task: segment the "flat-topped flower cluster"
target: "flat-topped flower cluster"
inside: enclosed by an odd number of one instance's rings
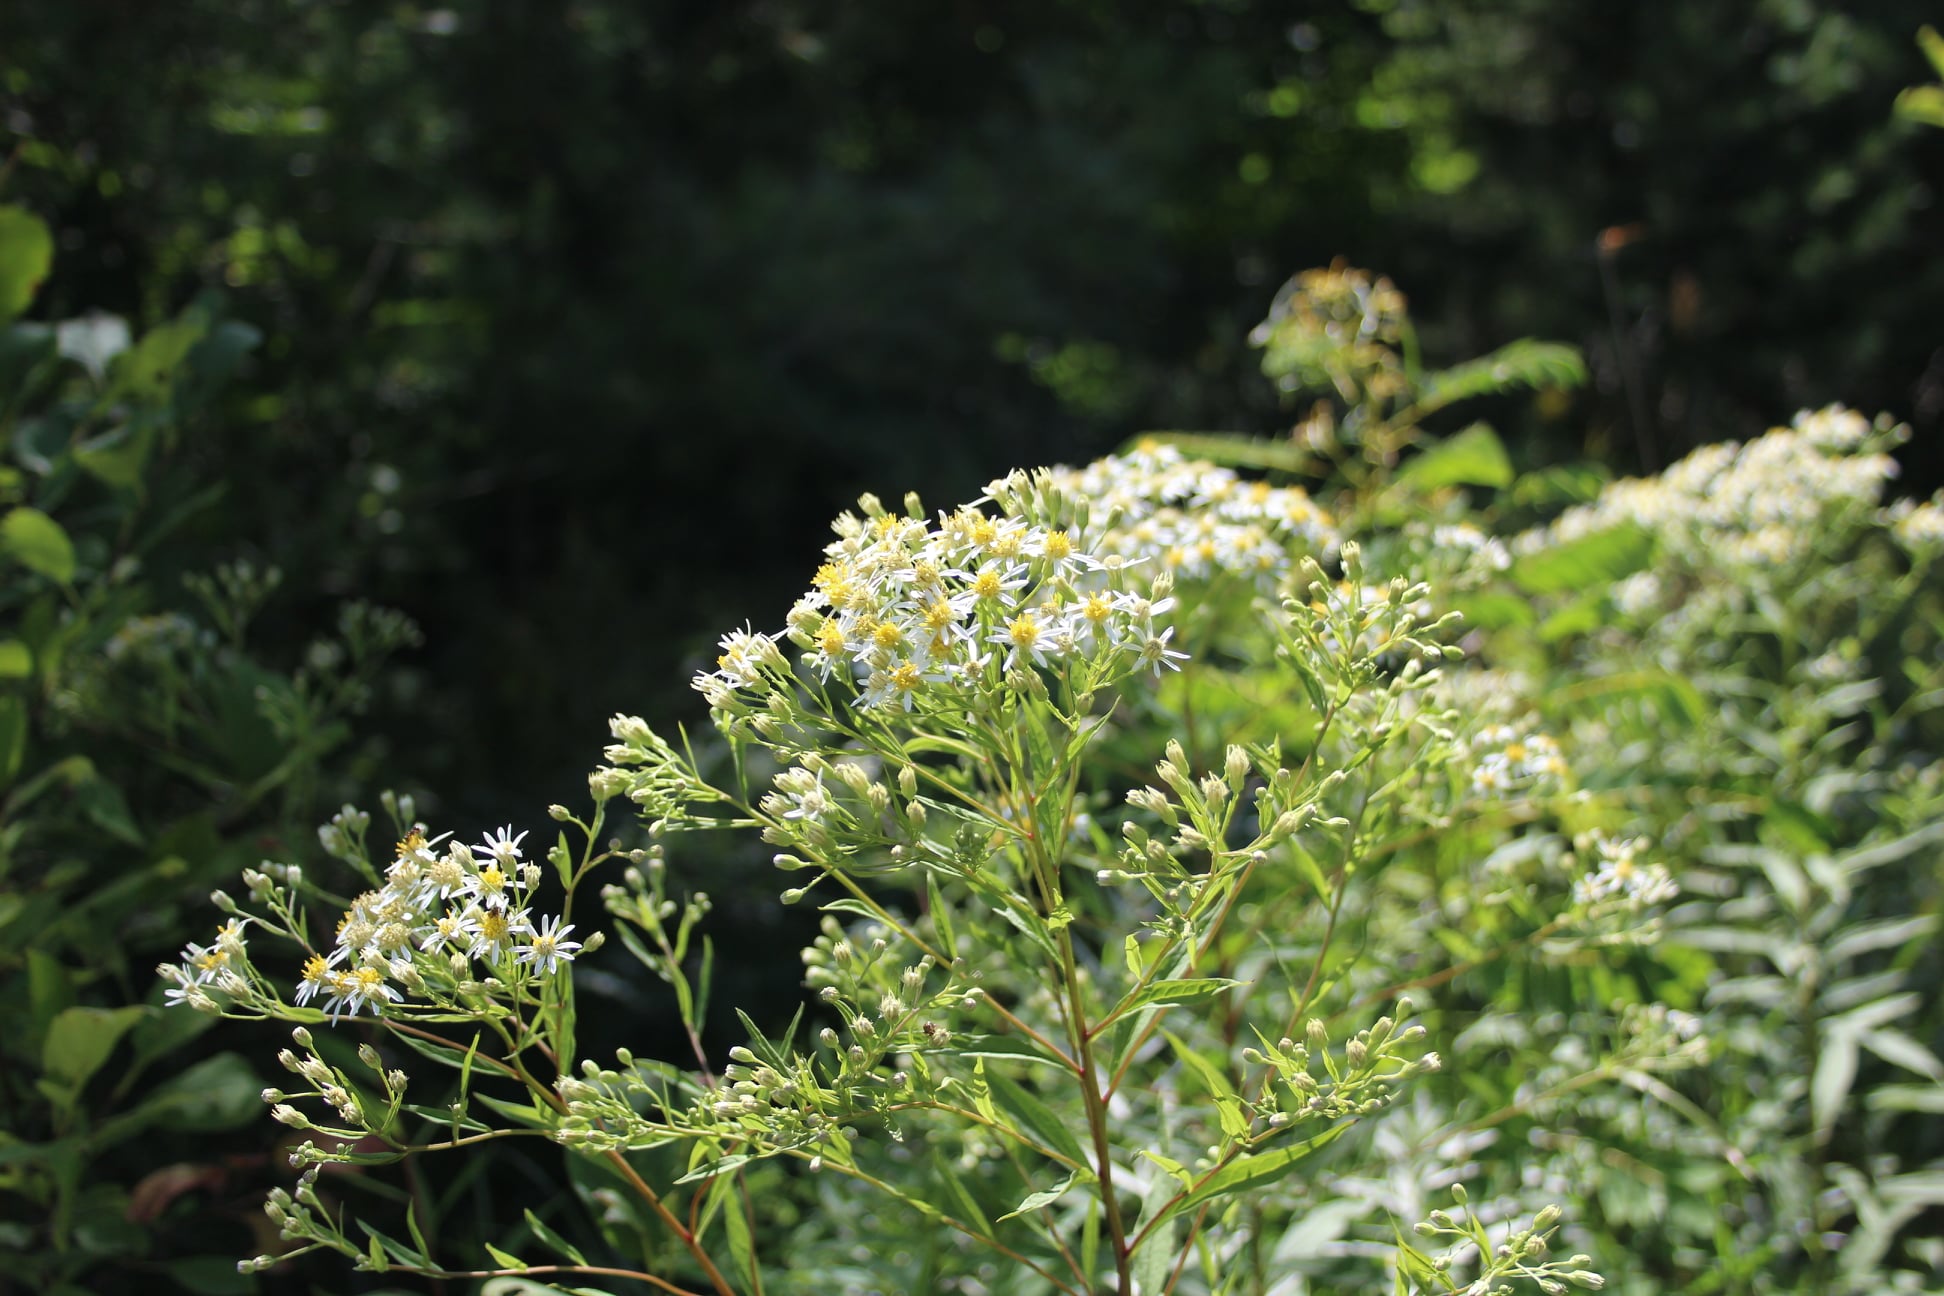
[[[1125,454],[1104,458],[1084,468],[1055,470],[1054,479],[1065,491],[1089,499],[1112,519],[1101,538],[1100,549],[1130,562],[1151,561],[1185,578],[1204,579],[1223,573],[1245,577],[1274,592],[1290,572],[1292,552],[1323,553],[1341,542],[1330,516],[1301,489],[1244,479],[1225,467],[1186,458],[1176,446],[1150,441]]]
[[[1295,553],[1321,551],[1337,540],[1328,518],[1301,490],[1245,482],[1229,470],[1187,459],[1172,447],[1154,446],[1079,468],[1016,473],[990,485],[983,499],[928,519],[913,497],[900,514],[866,495],[858,513],[842,514],[809,590],[795,603],[780,636],[742,630],[723,637],[716,667],[693,682],[715,709],[732,711],[765,698],[792,669],[779,640],[793,642],[814,681],[849,688],[866,708],[906,712],[923,705],[959,706],[978,688],[997,684],[1013,671],[1086,664],[1079,683],[1090,688],[1142,669],[1157,677],[1186,658],[1173,644],[1174,582],[1233,573],[1272,591],[1291,574]]]
[[[1607,486],[1596,501],[1567,511],[1547,526],[1524,533],[1513,542],[1518,553],[1534,552],[1626,523],[1636,524],[1664,537],[1694,541],[1685,547],[1697,557],[1743,567],[1785,567],[1804,560],[1825,532],[1827,521],[1844,511],[1874,507],[1898,467],[1888,451],[1909,433],[1882,415],[1873,422],[1839,405],[1821,410],[1799,412],[1789,428],[1777,428],[1747,443],[1724,442],[1701,447],[1654,478],[1619,480]]]

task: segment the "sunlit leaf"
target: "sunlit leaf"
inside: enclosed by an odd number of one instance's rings
[[[0,207],[0,325],[10,321],[29,306],[52,264],[53,240],[47,225],[23,207],[11,205]]]
[[[76,563],[74,548],[64,529],[44,512],[28,507],[16,507],[0,518],[0,555],[11,559],[32,570],[64,584],[73,578]]]

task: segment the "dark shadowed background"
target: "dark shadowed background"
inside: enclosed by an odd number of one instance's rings
[[[18,0],[0,10],[0,151],[9,159],[4,191],[58,227],[57,267],[36,313],[107,309],[151,325],[202,297],[263,331],[252,367],[194,448],[227,495],[197,522],[207,553],[257,555],[289,575],[271,623],[299,642],[327,600],[352,592],[409,610],[428,641],[371,722],[387,743],[365,772],[425,788],[456,821],[522,819],[575,792],[613,710],[692,716],[685,676],[722,628],[775,623],[811,568],[826,520],[864,488],[952,504],[1010,466],[1092,457],[1146,427],[1279,431],[1289,425],[1244,340],[1284,276],[1340,256],[1391,275],[1412,300],[1426,357],[1450,361],[1528,334],[1585,347],[1595,380],[1573,403],[1492,411],[1531,461],[1591,455],[1632,471],[1836,399],[1913,422],[1912,477],[1933,480],[1944,404],[1944,222],[1938,205],[1944,134],[1891,120],[1895,91],[1929,75],[1912,39],[1928,3],[1628,6],[1570,0],[1134,3],[512,2]]]

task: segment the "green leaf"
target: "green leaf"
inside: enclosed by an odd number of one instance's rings
[[[1354,1121],[1346,1121],[1307,1140],[1262,1153],[1242,1155],[1204,1179],[1200,1186],[1175,1203],[1170,1213],[1189,1210],[1224,1196],[1265,1186],[1286,1177],[1305,1158],[1327,1146],[1350,1128]]]
[[[530,1208],[525,1210],[525,1219],[529,1227],[541,1242],[574,1264],[584,1266],[589,1263],[582,1253],[558,1233],[546,1224]],[[733,1203],[726,1214],[738,1214]]]
[[[1570,345],[1520,339],[1478,358],[1426,376],[1413,409],[1419,416],[1464,399],[1503,392],[1518,387],[1536,389],[1577,387],[1585,382],[1588,373],[1579,351]]]
[[[1857,1035],[1853,1030],[1830,1029],[1823,1031],[1821,1051],[1811,1080],[1811,1108],[1814,1131],[1818,1143],[1826,1141],[1849,1093],[1857,1071],[1858,1057]]]
[[[145,423],[139,426],[119,428],[76,447],[73,460],[83,469],[109,485],[126,490],[139,490],[154,438],[153,428]]]
[[[173,321],[149,330],[118,364],[114,393],[152,404],[160,404],[169,398],[178,371],[208,329],[208,319],[193,308]]]
[[[991,1058],[1065,1068],[1066,1064],[1064,1060],[1048,1056],[1037,1043],[1015,1036],[990,1034],[953,1036],[952,1051],[955,1055],[980,1059]]]
[[[9,322],[28,308],[51,267],[53,254],[53,241],[47,225],[21,206],[0,206],[0,325]]]
[[[493,1111],[528,1128],[549,1129],[554,1127],[549,1116],[536,1111],[532,1100],[524,1103],[510,1101],[475,1092],[471,1098]]]
[[[730,1252],[738,1271],[754,1275],[757,1271],[754,1239],[740,1183],[734,1179],[725,1179],[723,1188],[719,1190],[726,1195],[721,1215]],[[574,1252],[575,1262],[585,1265],[586,1261]]]
[[[1194,1175],[1179,1162],[1147,1149],[1138,1149],[1138,1154],[1164,1171],[1186,1188],[1192,1189],[1194,1182]]]
[[[986,1077],[994,1101],[1017,1121],[1021,1130],[1037,1135],[1042,1145],[1055,1151],[1075,1165],[1086,1165],[1081,1146],[1074,1134],[1043,1102],[1020,1086],[997,1072],[989,1072]]]
[[[484,1247],[491,1259],[501,1268],[527,1268],[526,1262],[488,1243],[484,1243]]]
[[[1409,1242],[1393,1221],[1393,1231],[1397,1255],[1400,1282],[1406,1278],[1418,1289],[1427,1292],[1435,1291],[1441,1285],[1438,1272],[1432,1263],[1431,1257]]]
[[[1026,1197],[1011,1211],[1000,1217],[1002,1221],[1037,1210],[1052,1204],[1072,1189],[1075,1185],[1078,1174],[1069,1174],[1064,1180],[1052,1188],[1031,1193]]]
[[[1160,1219],[1131,1257],[1132,1289],[1139,1296],[1158,1296],[1166,1290],[1169,1273],[1180,1253],[1176,1222],[1172,1219]],[[1154,1175],[1143,1197],[1136,1233],[1146,1228],[1148,1221],[1165,1210],[1175,1191],[1172,1180]]]
[[[1480,591],[1453,598],[1451,606],[1462,614],[1467,625],[1488,630],[1514,626],[1525,628],[1536,623],[1536,615],[1530,601],[1513,594],[1491,591]]]
[[[952,1209],[960,1222],[981,1236],[992,1237],[992,1228],[978,1204],[945,1157],[934,1147],[931,1156],[933,1170],[943,1186]]]
[[[1550,698],[1561,710],[1604,709],[1619,700],[1632,699],[1652,703],[1660,723],[1691,729],[1701,724],[1708,712],[1707,703],[1692,683],[1683,676],[1659,670],[1641,670],[1591,678],[1552,692]]]
[[[408,1199],[406,1220],[408,1232],[421,1255],[430,1258],[431,1250],[416,1217],[416,1202]]]
[[[224,1052],[198,1063],[159,1085],[141,1107],[145,1114],[180,1132],[210,1132],[235,1128],[259,1117],[263,1110],[261,1095],[263,1082],[249,1062],[237,1052]]]
[[[1825,952],[1826,962],[1831,965],[1839,965],[1864,953],[1895,947],[1931,934],[1937,926],[1938,918],[1935,914],[1887,919],[1853,925],[1838,932],[1828,945]]]
[[[1207,998],[1220,994],[1243,983],[1225,978],[1180,978],[1153,981],[1126,996],[1102,1022],[1102,1026],[1125,1015],[1153,1005],[1175,1003]]]
[[[16,507],[0,519],[0,555],[11,558],[32,570],[64,584],[71,580],[75,569],[74,549],[64,529],[44,512],[28,507]]]
[[[1944,86],[1934,85],[1923,85],[1907,88],[1900,92],[1893,104],[1893,112],[1901,118],[1936,127],[1944,127]]]
[[[1928,24],[1920,27],[1916,37],[1918,45],[1940,78],[1944,78],[1944,36]]]
[[[33,659],[31,649],[23,642],[17,639],[0,640],[0,680],[16,680],[30,678],[33,672]]]
[[[1218,1114],[1218,1124],[1224,1136],[1231,1139],[1243,1139],[1250,1132],[1251,1122],[1239,1096],[1226,1095],[1215,1098]]]
[[[1528,592],[1538,594],[1586,591],[1613,583],[1647,566],[1653,558],[1654,542],[1652,534],[1631,521],[1518,557],[1510,571],[1513,581]]]
[[[8,695],[0,695],[0,788],[9,785],[19,772],[24,759],[28,725],[27,705],[24,699]]]
[[[1866,1102],[1871,1110],[1914,1111],[1944,1116],[1944,1084],[1877,1084],[1866,1094]]]
[[[1188,1070],[1196,1075],[1209,1095],[1218,1098],[1231,1095],[1235,1092],[1229,1080],[1215,1064],[1171,1032],[1164,1030],[1161,1033],[1172,1049],[1177,1060]]]
[[[1512,503],[1521,508],[1550,512],[1568,505],[1589,502],[1597,497],[1610,479],[1610,474],[1603,466],[1595,464],[1562,464],[1539,469],[1520,475],[1512,484],[1510,495]]]
[[[42,1047],[42,1067],[48,1076],[77,1092],[105,1062],[123,1035],[152,1010],[137,1005],[114,1009],[79,1007],[67,1008],[53,1019]]]
[[[1919,848],[1944,836],[1944,820],[1934,820],[1892,840],[1863,847],[1836,857],[1834,862],[1841,872],[1852,876],[1902,859]]]
[[[1934,1082],[1944,1084],[1944,1065],[1930,1050],[1901,1032],[1885,1028],[1862,1030],[1858,1037],[1862,1045],[1884,1060],[1911,1072],[1922,1075]]]
[[[1502,488],[1512,483],[1514,475],[1510,459],[1495,431],[1483,422],[1476,422],[1452,436],[1431,444],[1402,467],[1395,478],[1397,484],[1428,493],[1449,486],[1469,485]]]
[[[1577,599],[1550,615],[1538,628],[1538,636],[1541,642],[1551,644],[1592,632],[1600,628],[1604,621],[1604,594],[1597,594]]]

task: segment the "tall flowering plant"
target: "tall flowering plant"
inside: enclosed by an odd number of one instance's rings
[[[216,940],[162,970],[172,998],[204,1011],[295,1023],[289,1086],[265,1092],[277,1119],[305,1133],[291,1158],[304,1174],[269,1204],[288,1246],[245,1265],[264,1269],[303,1249],[333,1249],[364,1267],[456,1276],[627,1278],[666,1291],[811,1290],[856,1271],[858,1245],[876,1239],[870,1284],[887,1291],[1269,1291],[1296,1262],[1280,1257],[1332,1179],[1370,1152],[1363,1127],[1441,1063],[1383,967],[1362,972],[1350,927],[1362,881],[1480,799],[1568,797],[1567,763],[1547,736],[1458,712],[1446,671],[1462,657],[1428,586],[1373,573],[1313,499],[1155,446],[1078,469],[1011,474],[971,505],[933,515],[864,498],[777,633],[733,631],[697,684],[721,736],[721,768],[637,718],[617,715],[588,818],[553,808],[575,835],[528,859],[525,834],[504,827],[472,843],[434,836],[398,801],[396,845],[373,850],[368,817],[349,808],[322,831],[322,844],[360,880],[346,894],[290,863],[253,869]],[[593,1259],[529,1215],[558,1261],[532,1265],[497,1247],[475,1268],[441,1260],[412,1213],[403,1238],[366,1227],[359,1242],[327,1201],[320,1167],[377,1164],[540,1133],[600,1169],[588,1191],[613,1256]],[[783,900],[821,905],[823,932],[805,953],[814,1016],[777,1038],[755,1031],[721,1060],[704,1039],[693,937],[709,902],[674,890],[665,853],[694,832],[757,833],[792,880]],[[1521,1225],[1456,1206],[1421,1225],[1450,1249],[1426,1252],[1385,1224],[1383,1251],[1400,1290],[1492,1292],[1523,1278],[1548,1291],[1602,1284],[1586,1255],[1555,1256],[1556,1206]],[[694,1048],[690,1065],[577,1051],[575,973],[609,933],[672,988]],[[1631,883],[1633,848],[1554,890],[1543,936],[1556,944],[1665,896]],[[601,844],[615,805],[643,820],[647,845]],[[450,1068],[438,1103],[416,1101],[413,1056]],[[266,938],[295,949],[293,988],[255,961]],[[608,925],[591,933],[575,904],[596,884]],[[1193,699],[1243,688],[1253,700],[1194,715]],[[361,1022],[378,1033],[353,1052],[330,1041]],[[771,1209],[778,1199],[817,1203],[792,1225]],[[836,1182],[872,1213],[844,1210]]]

